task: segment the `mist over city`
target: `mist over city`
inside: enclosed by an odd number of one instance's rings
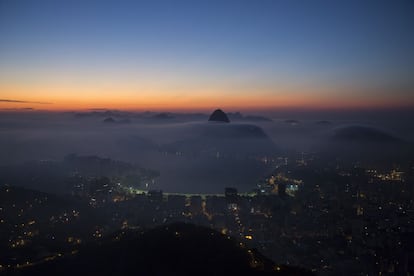
[[[342,117],[335,114],[314,114],[314,118],[286,117],[290,114],[275,117],[260,115],[244,115],[239,112],[228,113],[229,123],[208,121],[210,114],[197,113],[139,112],[105,111],[96,111],[53,113],[42,112],[4,113],[1,120],[1,149],[3,153],[0,161],[3,166],[15,166],[30,161],[58,162],[63,160],[67,155],[94,156],[127,162],[159,172],[159,176],[150,183],[151,188],[172,192],[207,193],[220,193],[228,186],[235,187],[244,192],[249,192],[256,188],[255,183],[271,174],[273,167],[269,160],[279,157],[306,154],[316,155],[320,159],[336,158],[349,165],[360,163],[365,166],[393,166],[397,162],[404,164],[411,160],[413,145],[413,128],[405,124],[404,119],[408,112],[400,114],[400,118],[390,118],[391,112],[380,114],[375,118],[347,118],[345,113]],[[51,183],[43,188],[47,191],[64,192],[61,183]]]
[[[389,275],[414,275],[414,109],[414,39],[410,32],[414,26],[414,5],[409,1],[197,1],[0,1],[0,235],[0,275]]]

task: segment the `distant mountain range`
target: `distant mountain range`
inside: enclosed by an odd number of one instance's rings
[[[209,117],[209,115],[202,113],[183,113],[161,112],[130,112],[114,110],[92,110],[88,112],[80,112],[74,113],[74,117],[79,119],[84,118],[104,118],[104,122],[117,122],[121,123],[130,122],[134,119],[140,119],[162,121],[182,121],[203,120],[207,120]],[[239,112],[234,112],[232,113],[226,113],[225,115],[229,121],[264,122],[271,122],[271,119],[263,116],[255,115],[245,115]]]

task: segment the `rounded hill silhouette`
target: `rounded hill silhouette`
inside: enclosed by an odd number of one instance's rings
[[[228,117],[225,112],[224,112],[220,109],[216,109],[210,116],[208,120],[208,121],[221,122],[230,123],[230,121]]]
[[[384,143],[392,143],[401,142],[399,138],[394,136],[391,134],[379,129],[373,127],[354,125],[348,126],[336,129],[333,139],[340,141],[351,142],[374,143],[373,142],[379,143],[377,142]]]
[[[104,240],[100,243],[87,245],[80,249],[78,254],[65,257],[16,271],[15,275],[160,275],[314,275],[309,271],[302,268],[275,264],[254,249],[249,249],[242,246],[235,240],[211,229],[205,227],[182,223],[176,223],[168,225],[160,226],[145,232],[126,231],[116,233],[110,238]]]
[[[115,119],[112,118],[112,117],[108,117],[104,119],[103,122],[106,123],[115,123],[116,122]]]

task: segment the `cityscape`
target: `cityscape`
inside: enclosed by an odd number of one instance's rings
[[[141,168],[129,163],[93,156],[68,155],[61,161],[36,161],[21,165],[10,166],[2,171],[1,208],[2,240],[2,270],[23,269],[77,253],[86,244],[96,243],[116,233],[120,235],[128,231],[144,231],[155,227],[179,222],[207,227],[227,237],[235,240],[240,247],[257,250],[278,264],[302,268],[319,275],[329,275],[334,273],[357,274],[391,274],[408,275],[412,270],[412,235],[414,222],[413,187],[414,165],[413,160],[408,163],[394,164],[390,167],[366,167],[357,163],[348,163],[341,160],[324,160],[317,153],[293,152],[286,155],[251,156],[259,164],[270,169],[268,174],[254,182],[248,191],[240,193],[236,187],[225,187],[216,193],[164,192],[155,185],[160,172]],[[44,181],[41,177],[56,178],[51,174],[62,173],[57,179],[64,184],[64,193],[58,195],[6,184],[34,181],[33,174],[44,174],[37,177]],[[174,158],[182,158],[183,153],[176,153]],[[216,153],[209,157],[218,160]],[[22,171],[30,172],[22,177]]]
[[[410,34],[414,23],[414,4],[409,1],[253,1],[4,1],[0,1],[0,179],[0,275],[410,275],[414,275],[414,80],[414,37]]]

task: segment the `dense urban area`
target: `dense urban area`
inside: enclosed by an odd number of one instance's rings
[[[221,194],[192,194],[168,193],[152,187],[158,175],[156,171],[141,169],[127,163],[99,157],[69,155],[62,161],[37,161],[7,169],[9,173],[3,180],[0,192],[0,271],[12,271],[77,254],[82,246],[95,243],[113,234],[128,231],[144,231],[153,227],[178,222],[183,222],[209,227],[237,241],[240,247],[256,249],[276,263],[302,267],[320,275],[380,275],[389,274],[408,275],[413,272],[414,215],[413,188],[414,165],[402,166],[397,164],[389,168],[362,167],[358,164],[346,164],[337,159],[333,162],[321,159],[316,153],[294,153],[284,156],[264,156],[255,158],[256,162],[272,168],[273,172],[257,183],[253,183],[250,193],[238,193],[236,188],[226,187]],[[65,183],[66,193],[59,195],[32,190],[9,184],[7,182],[34,181],[37,176],[42,181],[60,181]],[[63,168],[68,172],[64,176],[54,177],[49,175]],[[36,173],[30,175],[28,167]]]

